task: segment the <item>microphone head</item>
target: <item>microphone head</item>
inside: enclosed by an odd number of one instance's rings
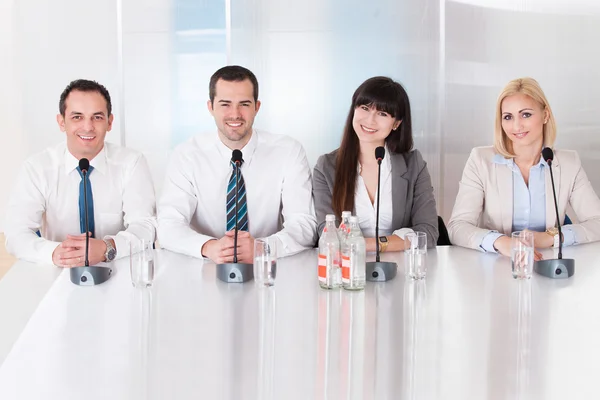
[[[90,164],[88,159],[84,158],[83,158],[79,160],[79,167],[82,172],[85,171],[87,172],[89,169]]]
[[[241,164],[243,161],[242,156],[242,152],[239,150],[237,149],[232,151],[232,157],[231,161],[235,163],[236,164]]]
[[[385,155],[385,148],[382,146],[380,146],[375,149],[375,158],[378,160],[383,160],[383,159]]]
[[[552,148],[546,147],[542,150],[542,156],[544,160],[548,163],[551,163],[553,160],[553,156],[554,156]]]

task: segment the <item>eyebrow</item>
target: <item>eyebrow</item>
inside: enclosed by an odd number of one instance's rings
[[[241,104],[252,104],[252,100],[245,100],[238,102]],[[230,104],[233,102],[230,100],[219,100],[218,103],[225,103]]]
[[[83,113],[78,111],[71,111],[71,114],[68,115],[83,115]],[[100,115],[105,116],[106,114],[105,115],[104,111],[96,111],[93,115]]]
[[[534,110],[530,108],[526,108],[521,110],[518,112],[520,113],[524,111],[532,111]],[[504,112],[501,114],[512,114],[509,112]]]

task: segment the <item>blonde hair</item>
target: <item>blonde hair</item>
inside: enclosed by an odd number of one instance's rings
[[[497,101],[494,138],[494,147],[497,152],[506,158],[514,158],[515,156],[511,140],[507,136],[502,127],[502,111],[501,107],[504,99],[509,96],[520,93],[528,96],[542,106],[542,109],[548,112],[548,120],[543,126],[543,131],[544,147],[553,147],[556,137],[556,126],[553,113],[547,99],[538,82],[532,78],[526,77],[512,80],[508,83],[499,96]]]

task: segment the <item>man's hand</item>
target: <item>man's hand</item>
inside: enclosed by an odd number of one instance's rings
[[[232,238],[225,236],[220,239],[212,239],[206,242],[202,247],[201,252],[202,256],[208,258],[217,264],[228,263],[233,262],[233,247],[234,242]]]
[[[496,248],[497,252],[507,257],[511,257],[511,249],[512,245],[511,242],[511,238],[507,236],[500,236],[494,243],[494,247]],[[538,261],[544,259],[541,253],[534,249],[534,261]],[[550,235],[545,235],[548,236]]]
[[[84,233],[79,235],[67,235],[67,239],[60,244],[53,252],[53,263],[58,266],[70,268],[70,267],[81,266],[85,265],[85,244],[86,238]],[[105,260],[105,255],[107,248],[106,244],[103,240],[91,238],[89,238],[89,249],[88,256],[90,265],[94,265]]]
[[[253,264],[254,260],[254,239],[249,232],[245,231],[238,231],[237,248],[237,255],[239,263],[244,263]],[[225,237],[229,237],[233,240],[235,234],[234,230],[226,232]]]

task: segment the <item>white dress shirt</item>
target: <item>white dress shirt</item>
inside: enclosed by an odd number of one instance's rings
[[[244,161],[241,168],[246,187],[249,231],[254,238],[273,237],[277,239],[278,257],[294,254],[313,246],[316,240],[316,220],[312,198],[312,187],[311,174],[304,150],[300,143],[290,137],[254,130],[251,139],[242,150]],[[232,151],[222,143],[216,133],[195,137],[177,147],[171,156],[162,195],[158,207],[158,235],[162,247],[194,257],[202,257],[201,248],[208,240],[224,237],[226,230],[226,198],[228,182],[232,173],[231,159]]]
[[[393,220],[392,175],[392,165],[389,157],[384,157],[381,164],[380,201],[379,230],[379,236],[388,236],[393,234],[403,239],[407,232],[414,232],[409,228],[405,228],[394,230],[392,224]],[[371,202],[367,189],[361,174],[361,165],[358,163],[358,171],[355,188],[355,210],[363,236],[367,238],[374,238],[377,218],[377,193],[375,193],[374,203]],[[386,145],[386,154],[390,154],[388,150]]]
[[[79,189],[81,178],[77,170],[79,162],[68,150],[64,142],[27,159],[18,176],[16,186],[9,201],[6,222],[6,246],[9,252],[21,259],[42,263],[52,263],[52,255],[55,249],[67,236],[80,234]],[[148,166],[142,153],[110,143],[105,143],[103,149],[89,164],[95,168],[88,174],[93,194],[95,233],[97,240],[109,237],[114,240],[118,258],[129,255],[129,239],[133,236],[153,241],[155,237],[156,222],[154,189]],[[39,229],[41,237],[36,234]]]

